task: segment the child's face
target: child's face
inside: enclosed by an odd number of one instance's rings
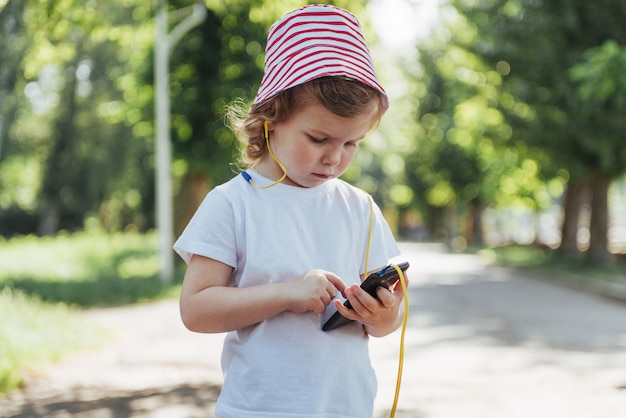
[[[330,179],[341,176],[352,163],[358,144],[365,136],[376,121],[378,116],[378,106],[373,102],[367,111],[358,116],[349,118],[340,117],[332,113],[317,102],[312,101],[309,105],[294,113],[286,121],[270,124],[270,145],[278,158],[286,166],[287,176],[282,183],[303,187],[314,187]],[[266,167],[271,167],[272,173],[282,172],[271,156],[266,155],[261,163]]]

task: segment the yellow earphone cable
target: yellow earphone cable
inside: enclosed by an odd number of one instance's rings
[[[399,396],[402,376],[404,357],[405,336],[408,322],[409,312],[408,293],[404,275],[400,268],[394,264],[391,266],[397,271],[402,289],[404,298],[404,316],[402,326],[400,342],[398,371],[393,405],[390,414],[390,418],[394,418]]]
[[[245,179],[253,186],[260,189],[266,189],[274,186],[280,183],[285,179],[287,175],[287,171],[285,166],[277,157],[272,150],[269,143],[269,133],[268,122],[266,119],[264,122],[264,135],[267,148],[270,155],[273,159],[279,166],[283,172],[283,175],[279,179],[272,183],[268,185],[264,186],[257,186],[248,173],[244,172],[242,173]]]
[[[365,259],[363,274],[364,279],[368,274],[368,266],[369,254],[371,239],[373,224],[373,198],[368,193],[369,203],[369,226],[367,239]]]
[[[390,414],[390,418],[394,418],[398,402],[402,377],[404,357],[405,336],[408,323],[409,312],[408,293],[404,275],[398,265],[392,264],[391,266],[395,269],[398,274],[404,297],[404,314],[401,333],[399,355],[399,361],[394,400]],[[369,219],[369,227],[367,239],[364,272],[364,277],[367,277],[367,272],[372,231],[373,223],[373,198],[368,193],[370,214]]]

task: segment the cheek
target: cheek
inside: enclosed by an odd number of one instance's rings
[[[352,162],[354,158],[356,152],[356,148],[348,148],[343,152],[342,159],[342,164],[346,165],[350,165]]]
[[[304,166],[309,164],[314,163],[317,157],[314,151],[309,147],[305,145],[294,147],[291,150],[291,160],[298,166]]]

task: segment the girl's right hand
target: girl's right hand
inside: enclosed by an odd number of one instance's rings
[[[280,282],[248,287],[233,287],[229,285],[234,268],[219,261],[194,254],[189,264],[181,289],[180,304],[181,315],[183,322],[188,329],[195,332],[212,333],[233,331],[257,324],[286,310],[300,313],[311,311],[321,314],[338,291],[345,293],[346,285],[339,277],[332,273],[321,270],[312,270],[288,282]]]
[[[343,280],[333,273],[319,269],[311,270],[289,282],[285,283],[285,295],[288,299],[288,310],[299,313],[310,311],[317,313],[323,313],[325,309],[330,303],[335,296],[337,291],[344,292],[346,285]]]

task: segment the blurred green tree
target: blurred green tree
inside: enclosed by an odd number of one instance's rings
[[[619,45],[626,40],[626,9],[622,3],[606,0],[591,3],[579,0],[566,2],[519,0],[514,1],[494,0],[474,1],[456,0],[451,2],[477,33],[476,42],[466,47],[481,58],[491,68],[507,69],[501,88],[509,103],[502,101],[497,105],[513,129],[513,139],[524,141],[528,146],[538,148],[549,157],[552,165],[567,170],[569,180],[565,206],[565,226],[576,224],[566,220],[570,217],[577,220],[578,204],[567,204],[587,186],[592,194],[592,237],[589,253],[591,260],[610,261],[607,245],[607,192],[610,182],[626,170],[626,159],[623,146],[623,130],[619,129],[623,115],[618,106],[624,75],[609,71],[607,66],[590,78],[586,76],[597,63],[598,58],[615,51],[589,52],[612,40]],[[599,99],[605,106],[593,106],[585,97],[591,85],[602,85],[602,93],[595,95],[596,103]],[[575,239],[575,233],[564,228],[562,250],[572,251],[571,240]]]
[[[13,64],[15,83],[10,95],[20,106],[7,122],[6,136],[2,138],[7,144],[0,171],[12,172],[10,179],[20,179],[17,183],[5,184],[0,194],[2,234],[14,232],[49,234],[61,229],[81,229],[86,215],[99,216],[108,229],[117,229],[129,224],[144,226],[146,222],[142,205],[154,206],[151,200],[145,201],[140,197],[150,190],[150,176],[136,175],[150,155],[151,128],[146,130],[142,112],[146,105],[151,105],[151,96],[145,94],[145,88],[134,81],[145,61],[146,39],[142,27],[136,25],[139,8],[123,7],[122,3],[41,1],[24,1],[24,8],[18,19],[24,26],[25,43],[23,53]],[[34,226],[22,226],[19,221],[25,217],[12,218],[10,213],[18,213],[26,208],[34,219]],[[24,193],[26,184],[30,200],[23,204],[16,198]],[[35,167],[25,172],[25,167]]]
[[[109,230],[132,228],[143,230],[154,227],[154,117],[153,64],[154,28],[152,4],[114,0],[108,1],[6,0],[0,3],[0,163],[0,234],[30,233],[51,234],[61,229],[80,229],[87,223],[100,225]],[[230,163],[237,148],[235,138],[220,120],[225,106],[236,99],[251,101],[261,79],[266,35],[269,25],[287,11],[303,5],[301,1],[239,0],[205,0],[209,15],[205,23],[185,36],[171,57],[172,136],[174,158],[173,169],[180,205],[177,209],[179,227],[184,224],[207,189],[233,175]],[[340,0],[333,2],[362,16],[365,4],[355,0]],[[186,0],[171,0],[168,6],[175,11],[193,3]]]
[[[431,232],[444,231],[444,237],[463,235],[470,243],[483,244],[482,215],[486,207],[521,206],[533,210],[546,207],[550,202],[549,194],[540,177],[542,155],[519,140],[513,139],[513,128],[500,107],[500,103],[511,103],[510,95],[500,89],[507,71],[503,68],[494,68],[486,64],[481,57],[469,48],[477,42],[478,34],[471,23],[459,17],[447,23],[451,29],[436,34],[418,44],[421,68],[409,77],[427,85],[417,96],[420,101],[417,116],[420,128],[416,130],[417,147],[406,156],[407,176],[408,182],[418,195],[424,196],[425,205],[421,210],[425,215]]]

